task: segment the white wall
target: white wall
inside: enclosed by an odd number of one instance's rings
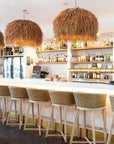
[[[114,16],[110,16],[112,17],[106,17],[98,19],[99,25],[99,30],[103,30],[114,29]]]

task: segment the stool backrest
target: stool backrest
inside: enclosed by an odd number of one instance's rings
[[[49,91],[50,96],[51,98],[52,104],[65,105],[74,105],[75,103],[74,96],[72,92],[58,91]]]
[[[114,113],[114,95],[110,95],[109,97],[110,99],[112,110]]]
[[[48,90],[37,89],[27,88],[27,92],[29,97],[29,100],[36,101],[50,101],[50,98]]]
[[[10,96],[10,94],[8,86],[1,86],[0,84],[0,96]]]
[[[100,94],[92,93],[87,93],[75,92],[74,95],[75,100],[76,104],[78,107],[87,108],[99,108],[107,106],[106,105],[106,96],[108,95],[104,94]]]
[[[27,93],[26,88],[17,87],[11,86],[9,86],[9,90],[12,98],[28,98],[28,94]]]

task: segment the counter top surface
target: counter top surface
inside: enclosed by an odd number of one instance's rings
[[[10,86],[8,85],[14,86],[27,87],[43,89],[51,89],[55,90],[70,91],[74,91],[72,92],[77,91],[88,92],[97,93],[101,93],[114,94],[114,85],[105,84],[97,83],[86,83],[82,82],[84,83],[74,82],[59,82],[45,81],[45,79],[34,79],[30,78],[24,79],[14,79],[0,78],[0,85],[6,85]]]

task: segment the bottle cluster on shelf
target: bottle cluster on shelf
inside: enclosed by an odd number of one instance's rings
[[[11,56],[16,55],[22,55],[24,51],[25,50],[21,47],[22,48],[18,47],[6,47],[5,50],[5,56],[9,55],[13,55]]]
[[[71,67],[71,68],[78,69],[112,69],[113,67],[112,63],[102,62],[103,63],[98,63],[84,64],[76,64]]]
[[[67,55],[63,53],[56,53],[58,54],[54,55],[49,54],[44,56],[45,55],[39,56],[38,60],[39,64],[41,62],[50,62],[48,63],[55,62],[67,62]]]
[[[112,61],[113,60],[113,56],[109,53],[105,53],[104,55],[102,54],[103,55],[99,54],[101,55],[97,54],[95,55],[97,56],[89,55],[91,54],[85,55],[72,55],[71,60],[71,62],[81,62],[94,61]]]
[[[81,41],[73,42],[72,41],[71,48],[78,48],[91,47],[104,46],[113,46],[113,41],[107,40],[102,40],[98,41],[86,42],[79,42]]]
[[[107,74],[103,75],[105,74],[95,73],[72,73],[72,78],[75,78],[80,79],[78,78],[87,79],[109,79],[109,75]]]
[[[48,42],[43,44],[42,47],[37,48],[36,51],[37,52],[45,50],[54,50],[63,49],[67,49],[67,44],[66,43],[62,41],[63,42],[56,43],[58,42],[49,42],[51,43]]]

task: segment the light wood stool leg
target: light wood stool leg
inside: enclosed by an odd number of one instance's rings
[[[95,122],[94,111],[92,111],[92,126],[93,138],[93,144],[96,144],[95,135]]]
[[[52,109],[52,130],[55,130],[54,125],[54,116],[53,107]]]
[[[66,144],[67,141],[67,119],[66,115],[67,117],[66,112],[66,107],[64,107],[64,134],[65,132],[64,138]]]
[[[9,111],[9,112],[7,120],[6,125],[8,125],[9,119],[11,113],[11,109],[13,104],[13,100],[11,100]]]
[[[108,138],[107,143],[108,144],[110,144],[111,140],[112,133],[114,122],[114,113],[113,113],[111,125]]]
[[[16,106],[17,101],[15,99],[14,102],[15,112],[16,122],[18,120],[17,117],[17,104]]]
[[[83,113],[84,111],[84,137],[88,136],[86,134],[86,111],[84,109]]]
[[[29,114],[30,107],[30,103],[29,101],[27,113],[25,120],[24,130],[26,130],[26,127]]]
[[[102,112],[103,118],[104,130],[104,143],[106,144],[107,138],[106,125],[106,109],[103,109]]]
[[[34,122],[34,103],[30,103],[32,104],[32,115],[33,121],[33,125],[35,125]]]
[[[51,109],[50,115],[47,128],[46,133],[46,138],[48,135],[48,133],[51,121],[53,113],[53,110],[54,106],[52,106]]]
[[[62,107],[60,105],[60,130],[62,133]]]
[[[21,130],[22,122],[22,100],[20,100],[20,115],[19,126],[19,130]]]
[[[70,144],[72,144],[73,143],[73,139],[75,131],[76,123],[77,125],[78,113],[78,109],[76,110],[75,119],[73,124],[72,131],[70,140]]]
[[[2,117],[2,124],[4,124],[5,118],[5,97],[1,98],[3,99],[3,104]]]
[[[39,132],[39,136],[41,136],[41,104],[39,104],[41,103],[37,104],[38,108],[38,124]]]

